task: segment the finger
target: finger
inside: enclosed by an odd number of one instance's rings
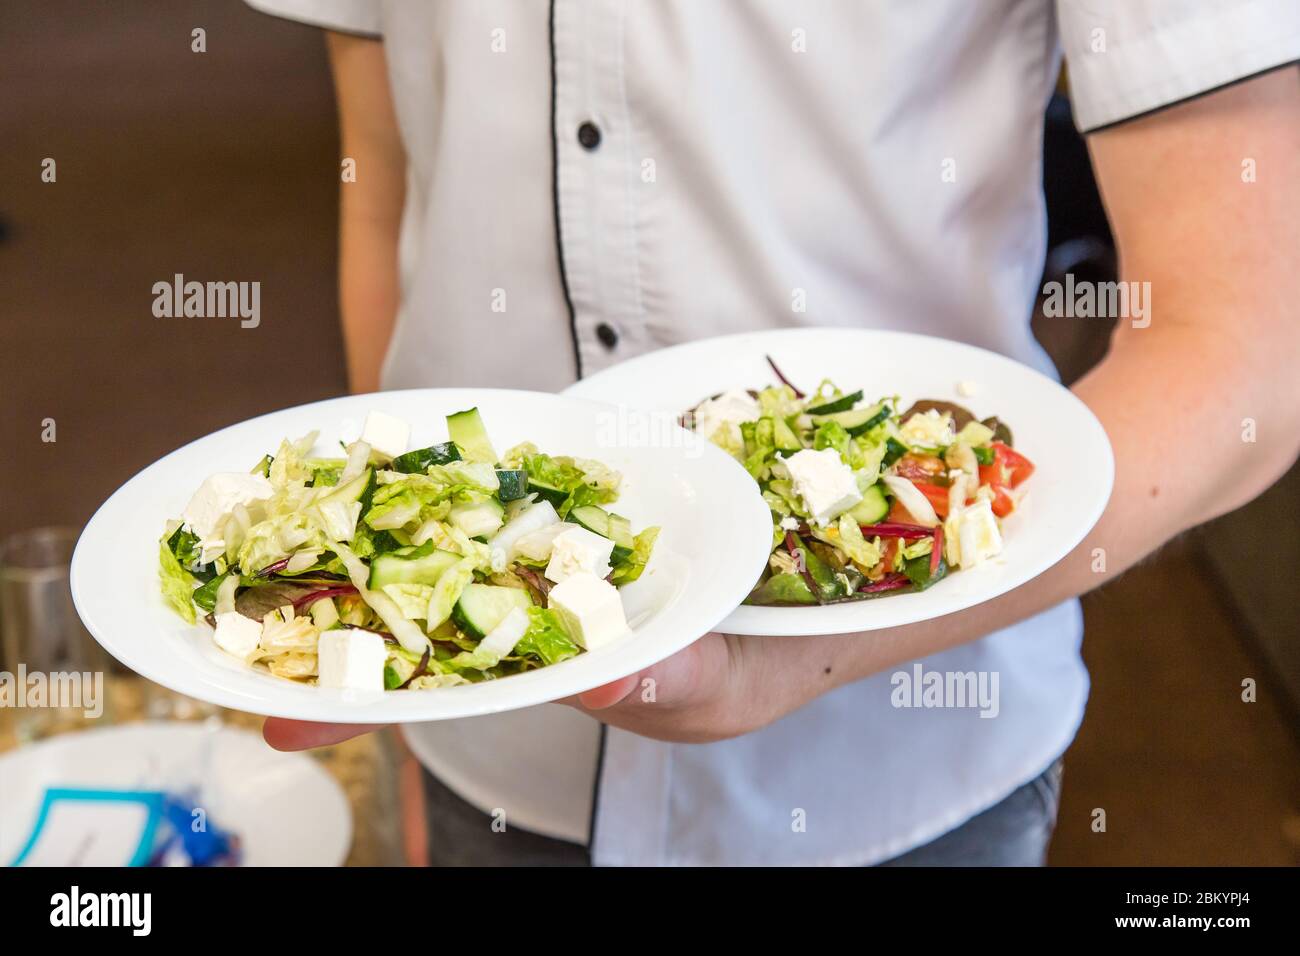
[[[613,706],[623,701],[639,686],[640,674],[634,674],[590,690],[577,695],[577,702],[579,706],[591,710],[602,710]]]
[[[381,729],[385,725],[369,724],[342,724],[309,722],[270,717],[266,719],[263,728],[264,739],[274,749],[284,751],[295,751],[333,745],[360,735]]]

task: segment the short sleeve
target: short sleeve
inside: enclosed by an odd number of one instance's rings
[[[244,0],[250,7],[261,12],[336,31],[380,38],[383,34],[381,3],[377,0]]]
[[[1300,0],[1056,0],[1059,29],[1069,72],[1072,103],[1078,128],[1085,133],[1158,109],[1300,60]]]

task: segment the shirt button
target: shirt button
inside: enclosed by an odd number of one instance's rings
[[[596,326],[596,335],[602,345],[611,350],[617,345],[618,340],[618,336],[615,330],[609,325],[603,322]]]
[[[582,123],[578,128],[577,134],[578,140],[582,147],[589,151],[595,150],[599,146],[602,137],[599,127],[588,121]]]

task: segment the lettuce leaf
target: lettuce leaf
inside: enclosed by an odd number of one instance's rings
[[[205,567],[202,561],[202,550],[199,538],[181,524],[166,540],[166,545],[182,568],[200,578],[205,580],[211,576],[211,569]]]
[[[412,474],[383,485],[375,491],[371,506],[364,516],[365,523],[375,530],[391,530],[435,518],[445,518],[453,499],[460,501],[481,500],[494,494],[500,484],[492,465],[476,462],[455,461],[446,464],[429,466],[426,474]]]
[[[880,462],[885,452],[885,444],[870,441],[860,437],[856,439],[851,436],[843,426],[834,421],[825,421],[818,426],[814,436],[814,448],[818,450],[832,448],[836,450],[845,464],[855,471],[867,470],[872,474],[870,483],[874,483],[878,474]]]
[[[784,502],[788,513],[793,516],[797,516],[805,519],[809,517],[800,497],[794,492],[792,482],[787,479],[774,479],[768,482],[766,491]],[[763,496],[768,499],[768,493]]]
[[[768,477],[770,462],[776,451],[774,432],[774,420],[770,417],[761,417],[757,421],[740,423],[740,429],[744,442],[744,458],[743,463],[747,471],[758,481]]]
[[[315,443],[318,433],[314,431],[293,442],[286,439],[282,441],[267,470],[267,476],[276,491],[282,491],[297,483],[304,483],[313,475],[305,457]]]
[[[880,549],[873,543],[865,539],[856,521],[848,514],[843,514],[837,523],[822,529],[813,527],[812,533],[815,538],[837,549],[863,570],[868,569],[878,563],[881,557]]]
[[[523,442],[507,450],[499,463],[501,468],[514,470],[523,469],[525,460],[538,454],[538,448],[531,442]]]
[[[852,467],[858,480],[859,488],[864,491],[879,479],[884,459],[888,449],[887,445],[884,441],[874,442],[860,435],[852,443],[856,453]]]
[[[434,590],[432,586],[415,583],[393,583],[380,588],[396,605],[405,618],[412,620],[425,618]]]
[[[440,666],[455,673],[466,671],[486,671],[500,664],[501,656],[486,649],[477,648],[473,650],[463,651],[448,659],[437,662]]]
[[[523,456],[521,464],[531,480],[567,493],[565,500],[555,508],[562,519],[575,507],[605,504],[616,500],[621,479],[620,474],[602,463],[591,460],[534,453]]]
[[[635,536],[631,555],[624,561],[614,565],[611,580],[616,587],[633,582],[639,578],[648,562],[660,530],[656,525],[645,529]]]
[[[318,526],[304,512],[293,512],[269,518],[251,527],[239,549],[236,562],[245,575],[251,575],[301,549],[333,550],[327,548],[328,542]]]
[[[425,503],[416,491],[404,488],[399,493],[385,496],[382,503],[375,504],[364,514],[364,523],[374,530],[381,531],[390,531],[421,520]],[[384,491],[379,491],[374,497],[378,498]],[[396,487],[397,483],[385,487]]]
[[[549,665],[577,656],[581,649],[568,635],[555,611],[534,606],[528,609],[530,620],[529,629],[517,644],[514,651],[515,656],[539,658],[544,664]]]
[[[402,546],[390,532],[372,529],[363,522],[359,522],[351,544],[354,552],[360,557],[368,560],[379,554],[385,553],[396,549]]]
[[[197,582],[194,577],[184,570],[168,546],[166,540],[160,543],[159,558],[160,562],[159,575],[162,593],[169,606],[188,623],[193,624],[197,620],[192,598]]]
[[[785,385],[776,385],[764,389],[759,392],[757,399],[763,416],[784,419],[799,414],[803,411],[803,404],[796,398],[792,389]]]
[[[192,592],[191,600],[206,612],[212,612],[215,608],[218,590],[225,581],[234,572],[228,571],[214,577]]]

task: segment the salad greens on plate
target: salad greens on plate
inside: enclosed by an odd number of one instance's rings
[[[216,646],[246,664],[299,683],[364,690],[425,689],[493,679],[557,663],[622,637],[629,630],[618,589],[638,579],[652,554],[658,527],[634,533],[630,522],[606,507],[617,500],[622,476],[596,460],[548,455],[527,442],[497,455],[476,407],[447,416],[449,441],[409,450],[410,425],[384,413],[370,412],[360,439],[344,446],[339,457],[312,457],[317,433],[283,443],[246,473],[217,473],[202,483],[179,519],[169,522],[158,551],[164,600],[186,621],[208,620]]]
[[[901,411],[897,395],[866,402],[861,390],[846,393],[827,379],[809,396],[792,386],[768,359],[781,384],[757,390],[735,389],[705,400],[687,413],[683,422],[736,458],[757,482],[772,517],[772,548],[767,568],[744,604],[764,606],[824,605],[926,590],[954,569],[966,569],[995,558],[1003,548],[1000,520],[1016,509],[1035,466],[1013,447],[1011,430],[997,418],[978,419],[959,404],[922,400]]]

